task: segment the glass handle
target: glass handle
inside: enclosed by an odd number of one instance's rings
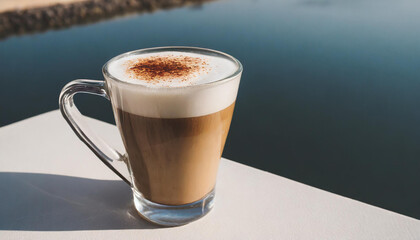
[[[109,100],[108,94],[105,89],[105,81],[93,80],[77,79],[67,84],[62,90],[59,99],[60,110],[63,116],[81,141],[85,143],[100,160],[124,181],[131,186],[132,186],[131,182],[121,173],[117,169],[113,167],[111,163],[117,161],[122,161],[126,163],[125,156],[123,155],[92,133],[83,119],[83,116],[74,104],[73,96],[77,93],[84,93],[102,96],[103,97]]]

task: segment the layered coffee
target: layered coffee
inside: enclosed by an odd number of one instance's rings
[[[128,157],[128,162],[134,188],[147,199],[153,202],[169,205],[179,205],[194,202],[202,198],[213,189],[215,185],[218,166],[229,129],[234,107],[240,76],[234,76],[238,79],[224,81],[234,73],[238,66],[224,57],[184,52],[169,51],[164,52],[125,56],[112,62],[109,67],[109,73],[119,81],[107,82],[113,107],[117,124],[121,133]]]

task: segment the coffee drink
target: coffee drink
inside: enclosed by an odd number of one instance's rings
[[[234,104],[218,112],[204,116],[185,118],[149,118],[133,114],[117,109],[119,126],[122,133],[129,158],[129,162],[133,178],[134,186],[148,199],[154,202],[170,205],[176,205],[185,204],[199,200],[213,189],[215,182],[218,165],[229,128],[234,105]]]
[[[105,81],[97,80],[77,79],[64,86],[59,99],[60,111],[81,141],[85,143],[101,161],[131,187],[133,195],[133,204],[138,213],[146,220],[164,226],[179,226],[196,220],[206,215],[214,206],[216,178],[218,167],[230,126],[243,65],[236,59],[224,53],[209,49],[190,47],[157,47],[124,53],[109,60],[102,69]],[[94,135],[83,122],[83,117],[74,103],[73,96],[78,93],[84,93],[98,95],[111,100],[114,116],[125,146],[126,154],[119,152]],[[129,173],[113,166],[121,163],[128,167]]]
[[[107,81],[107,87],[112,103],[116,120],[127,152],[129,168],[134,189],[140,193],[143,197],[153,202],[168,205],[179,205],[191,203],[199,200],[214,189],[219,163],[229,128],[233,112],[240,76],[236,75],[236,79],[226,81],[238,68],[233,62],[219,56],[177,51],[163,51],[156,53],[133,55],[128,55],[111,62],[108,71],[117,81]]]

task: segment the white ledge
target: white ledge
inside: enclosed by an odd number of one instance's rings
[[[132,205],[130,188],[109,170],[85,145],[81,143],[61,116],[60,111],[53,111],[0,128],[0,235],[2,239],[143,239],[333,239],[420,239],[420,221],[308,186],[288,179],[224,159],[222,160],[218,178],[215,207],[209,215],[188,225],[172,228],[160,228],[146,222],[138,217]],[[90,118],[89,123],[93,129],[108,141],[121,148],[121,142],[116,127]]]

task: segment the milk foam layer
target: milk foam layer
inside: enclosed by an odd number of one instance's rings
[[[117,60],[113,62],[109,65],[109,73],[120,80],[135,84],[145,85],[149,87],[179,87],[203,84],[222,79],[230,75],[236,71],[237,67],[235,63],[225,58],[214,56],[208,56],[200,54],[183,52],[167,51],[168,52],[163,52],[128,56]],[[134,66],[136,60],[147,59],[151,57],[154,58],[181,58],[185,57],[202,61],[199,63],[200,70],[193,73],[185,78],[185,77],[174,76],[169,79],[167,78],[162,80],[157,77],[155,81],[145,81],[148,80],[141,76],[130,74],[130,68]],[[196,65],[190,62],[191,67]]]
[[[211,114],[229,107],[235,101],[240,80],[240,73],[230,80],[219,82],[212,84],[207,84],[230,76],[237,71],[239,67],[236,62],[223,56],[210,56],[201,54],[181,52],[172,52],[168,51],[158,53],[135,55],[131,55],[115,60],[108,64],[108,71],[113,77],[118,79],[118,81],[106,77],[107,85],[113,106],[130,113],[145,117],[164,118],[177,118],[196,117]],[[185,79],[171,79],[173,81],[151,82],[136,78],[127,73],[128,62],[141,58],[152,57],[156,56],[163,57],[168,55],[175,56],[185,56],[203,59],[205,62],[206,71],[201,71]]]

